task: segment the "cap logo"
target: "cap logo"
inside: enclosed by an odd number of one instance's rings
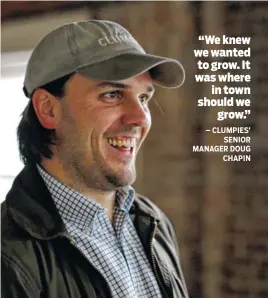
[[[124,42],[126,43],[130,41],[135,41],[133,37],[130,35],[125,33],[123,34],[107,36],[98,39],[98,43],[102,46],[105,46],[117,43],[121,43]]]

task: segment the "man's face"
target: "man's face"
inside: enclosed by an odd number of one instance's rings
[[[75,74],[66,85],[66,96],[60,101],[61,107],[61,113],[58,125],[56,129],[56,135],[57,143],[55,155],[74,180],[81,184],[91,188],[105,190],[113,190],[133,183],[136,177],[135,162],[137,153],[149,130],[151,125],[151,117],[148,105],[149,101],[153,94],[153,88],[151,79],[148,73],[143,74],[120,82],[106,82],[87,78],[79,74]]]

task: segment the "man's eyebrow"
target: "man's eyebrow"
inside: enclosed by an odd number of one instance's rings
[[[151,85],[150,84],[147,88],[147,92],[151,93],[155,92],[155,88]]]
[[[109,81],[105,81],[103,82],[102,82],[96,85],[96,87],[105,88],[112,88],[110,87],[114,88],[127,89],[131,89],[131,86],[123,83]],[[147,88],[147,92],[149,92],[150,93],[155,91],[154,87],[151,85],[150,84]]]
[[[96,87],[107,88],[111,87],[114,88],[127,89],[132,88],[129,85],[117,82],[103,81],[105,82],[102,82],[96,85]]]

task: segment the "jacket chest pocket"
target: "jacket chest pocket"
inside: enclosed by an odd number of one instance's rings
[[[168,269],[168,265],[164,262],[162,261],[159,262],[159,267],[163,277],[166,287],[169,289],[170,297],[175,298],[187,298],[188,296],[186,292],[185,288],[182,282],[175,272],[169,268]]]
[[[153,245],[153,249],[154,253],[160,272],[168,293],[168,298],[188,298],[187,290],[183,281],[183,277],[180,268],[179,260],[177,256],[177,253],[175,249],[171,248],[171,250],[169,251],[161,245],[158,241],[154,241]]]

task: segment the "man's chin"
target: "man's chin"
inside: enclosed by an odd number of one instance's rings
[[[136,174],[135,170],[131,170],[127,171],[122,171],[114,173],[110,173],[106,175],[106,179],[109,184],[116,189],[120,188],[125,187],[134,183],[136,178]]]

